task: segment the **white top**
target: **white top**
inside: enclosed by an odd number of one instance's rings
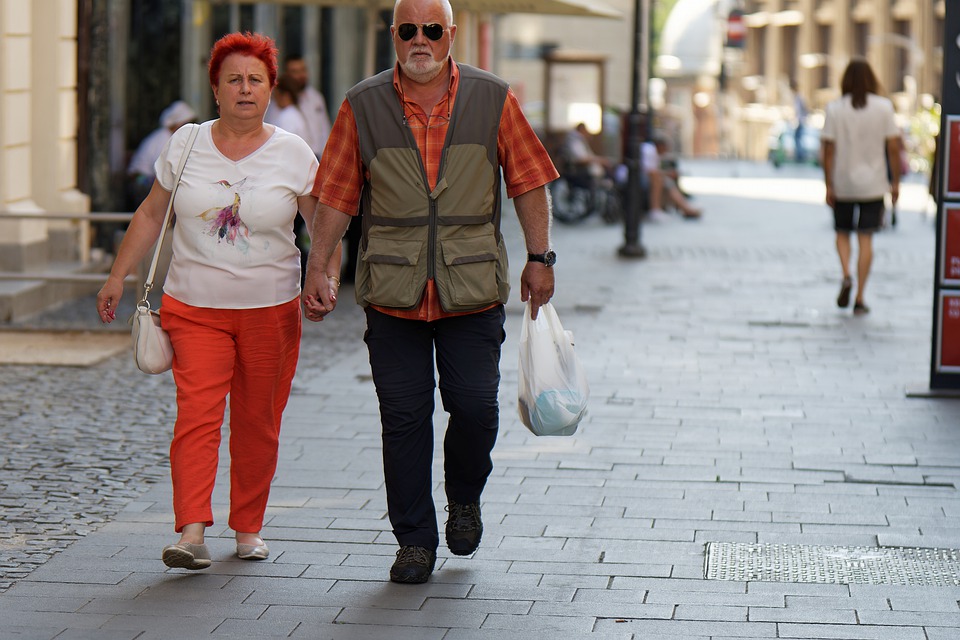
[[[647,141],[641,143],[641,165],[645,173],[648,173],[660,169],[660,160],[658,151],[655,143]]]
[[[127,171],[129,175],[141,174],[150,178],[155,176],[154,164],[173,134],[167,127],[161,127],[151,132],[140,144],[131,159]]]
[[[292,104],[277,111],[275,120],[272,121],[275,125],[303,139],[309,144],[309,135],[305,118],[297,105]]]
[[[299,94],[297,106],[303,115],[307,132],[303,137],[318,158],[321,156],[331,129],[331,125],[325,101],[321,93],[309,85]],[[265,114],[263,121],[283,127],[280,121],[281,110],[272,100]]]
[[[881,199],[889,190],[886,159],[887,151],[886,146],[888,138],[897,138],[900,134],[894,118],[894,107],[889,99],[868,93],[866,105],[861,109],[853,109],[851,95],[846,95],[827,104],[821,139],[835,142],[833,185],[836,198],[843,201],[865,201]]]
[[[188,305],[211,308],[241,309],[277,306],[300,295],[300,256],[294,240],[293,224],[298,211],[297,197],[310,194],[318,167],[317,159],[302,139],[278,128],[261,147],[240,161],[229,160],[214,145],[211,133],[212,120],[202,124],[194,146],[188,158],[175,199],[176,223],[173,230],[173,256],[164,286],[165,293]],[[156,163],[157,180],[164,189],[172,192],[177,167],[191,128],[182,126],[173,136]]]

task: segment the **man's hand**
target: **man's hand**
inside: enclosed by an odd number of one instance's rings
[[[312,245],[308,257],[301,299],[305,315],[308,320],[319,322],[335,308],[340,281],[338,276],[340,268],[342,251],[342,237],[352,217],[326,205],[318,204],[313,219],[311,238]]]
[[[536,320],[540,306],[550,301],[554,293],[555,280],[553,267],[548,267],[539,262],[531,261],[526,263],[521,275],[521,300],[525,302],[529,300],[531,305],[531,318]]]
[[[325,273],[308,272],[301,296],[306,318],[311,321],[318,322],[323,320],[325,316],[334,310],[337,302],[337,295],[339,287],[339,282],[336,277],[329,276]]]

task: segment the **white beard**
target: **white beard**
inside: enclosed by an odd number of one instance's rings
[[[443,68],[443,61],[438,61],[431,57],[428,59],[414,58],[411,50],[406,61],[400,63],[401,68],[406,75],[416,82],[421,83],[425,83],[437,77]]]

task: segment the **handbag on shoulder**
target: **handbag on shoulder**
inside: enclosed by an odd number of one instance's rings
[[[191,133],[179,162],[175,181],[148,274],[144,284],[143,294],[137,305],[137,309],[131,320],[135,364],[142,372],[150,374],[159,374],[172,369],[174,351],[168,334],[162,329],[159,312],[151,309],[148,296],[153,287],[153,282],[165,234],[172,216],[174,198],[189,154],[195,142],[200,126],[193,124]]]

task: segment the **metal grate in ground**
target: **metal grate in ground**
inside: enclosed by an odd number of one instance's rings
[[[713,580],[843,584],[874,584],[914,586],[960,586],[960,550],[950,549],[756,544],[713,542],[706,544],[705,578]]]

